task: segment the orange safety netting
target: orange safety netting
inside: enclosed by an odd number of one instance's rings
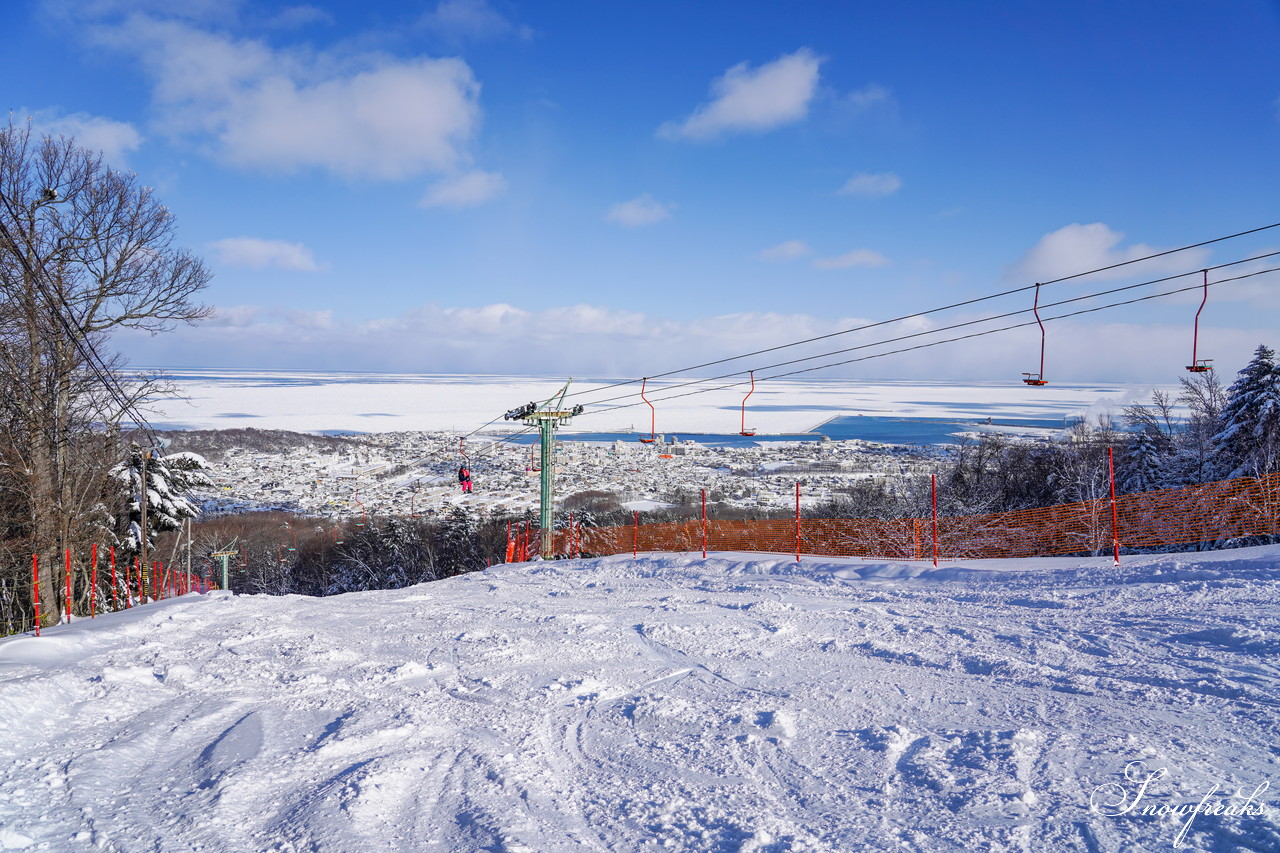
[[[929,560],[933,555],[933,531],[931,518],[879,519],[799,519],[762,520],[693,520],[684,522],[556,531],[553,549],[557,555],[607,555],[638,551],[684,552],[710,550]],[[1267,535],[1280,535],[1280,473],[1260,478],[1241,478],[1181,488],[1117,496],[1115,534],[1122,547],[1149,548]],[[1110,552],[1114,545],[1110,495],[1094,499],[1021,511],[938,518],[938,555],[948,559],[1005,558]],[[529,530],[526,553],[537,554],[538,530]]]

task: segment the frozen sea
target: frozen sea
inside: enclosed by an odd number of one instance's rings
[[[818,436],[911,444],[934,444],[953,440],[956,433],[990,431],[1053,434],[1076,420],[1108,413],[1118,416],[1127,403],[1148,400],[1153,386],[1106,383],[1065,383],[1031,388],[1015,380],[966,383],[898,380],[782,379],[759,383],[742,411],[747,385],[725,388],[727,380],[692,385],[687,377],[649,383],[646,395],[654,404],[653,412],[639,398],[639,383],[615,388],[616,379],[574,380],[567,403],[583,403],[587,410],[562,432],[565,439],[608,440],[650,433],[720,443],[777,440],[812,440]],[[185,392],[185,398],[153,404],[147,419],[160,430],[252,427],[320,433],[363,433],[397,431],[501,431],[514,428],[501,415],[527,401],[545,399],[560,390],[565,377],[182,368],[164,368]],[[739,436],[744,426],[754,437]]]

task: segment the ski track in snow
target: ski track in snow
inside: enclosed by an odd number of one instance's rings
[[[1123,782],[1128,762],[1168,773],[1148,791],[1152,802],[1195,803],[1219,783],[1222,796],[1280,780],[1280,546],[1218,553],[1128,557],[1119,569],[1098,558],[947,563],[942,566],[739,554],[630,556],[509,566],[413,588],[333,597],[192,596],[0,642],[0,850],[115,851],[866,851],[1171,851],[1183,818],[1095,813],[1088,803],[1098,786]],[[1196,816],[1181,850],[1280,851],[1280,815],[1272,789],[1262,816]]]

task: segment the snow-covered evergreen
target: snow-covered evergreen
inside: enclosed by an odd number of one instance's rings
[[[1142,430],[1134,435],[1125,446],[1120,462],[1117,483],[1118,490],[1122,493],[1136,493],[1156,490],[1166,486],[1169,455],[1167,451],[1168,443],[1149,430]]]
[[[1274,350],[1260,343],[1250,362],[1239,372],[1236,380],[1227,391],[1227,400],[1218,418],[1217,431],[1213,439],[1214,468],[1218,477],[1258,476],[1268,474],[1280,469],[1280,371],[1275,363]]]
[[[143,472],[145,468],[147,543],[149,548],[153,545],[156,534],[179,529],[184,521],[200,514],[197,505],[188,495],[191,489],[213,484],[206,472],[209,466],[206,460],[198,454],[186,452],[161,456],[152,454],[144,460],[144,450],[137,444],[131,442],[127,459],[112,470],[111,475],[120,485],[127,501],[127,519],[122,519],[125,528],[119,536],[120,545],[130,551],[140,551],[142,539],[142,502]]]

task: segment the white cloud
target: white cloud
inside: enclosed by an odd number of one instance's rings
[[[791,260],[811,254],[812,250],[804,240],[794,239],[779,244],[761,251],[758,256],[760,260],[772,262]]]
[[[87,21],[118,17],[153,14],[223,25],[233,23],[244,4],[244,0],[183,0],[175,3],[171,0],[43,0],[41,8],[53,18],[72,25],[82,24]]]
[[[212,316],[202,321],[202,325],[217,327],[247,327],[255,323],[262,313],[262,309],[257,306],[227,306],[216,308]]]
[[[227,266],[244,267],[259,269],[270,267],[289,270],[312,272],[320,271],[326,268],[316,262],[311,250],[302,244],[248,237],[234,237],[207,243],[207,248],[215,254],[219,262]]]
[[[615,222],[627,227],[636,227],[652,224],[669,218],[674,205],[670,205],[659,202],[646,193],[630,201],[614,204],[609,210],[605,217],[606,221]]]
[[[330,25],[334,23],[334,17],[328,12],[312,5],[298,5],[285,8],[266,21],[267,26],[280,29],[293,29],[318,24]]]
[[[753,70],[744,62],[734,66],[711,84],[713,100],[697,108],[691,116],[682,122],[665,124],[659,131],[660,135],[672,138],[709,139],[731,131],[766,131],[804,118],[817,89],[821,59],[805,47]]]
[[[857,267],[880,267],[890,264],[889,259],[880,253],[869,249],[857,249],[836,257],[816,259],[811,263],[814,268],[823,270],[842,269]]]
[[[122,333],[120,344],[135,363],[208,364],[211,355],[223,364],[262,368],[304,365],[314,369],[420,370],[427,364],[435,372],[617,376],[642,376],[865,325],[866,318],[756,312],[710,316],[660,316],[583,304],[532,310],[501,304],[455,307],[427,304],[395,316],[360,322],[329,311],[239,306],[219,309],[214,319],[172,336]],[[1053,385],[1070,381],[1131,381],[1175,383],[1189,354],[1189,324],[1130,323],[1100,316],[1097,321],[1076,318],[1047,322],[1046,374]],[[1038,370],[1040,335],[1036,326],[858,362],[804,376],[1001,380],[1026,395],[1020,372]],[[1247,361],[1253,348],[1274,333],[1257,312],[1240,323],[1202,322],[1200,345],[1227,379]],[[818,351],[833,351],[936,327],[925,317],[914,321],[832,339]],[[779,369],[792,370],[871,355],[883,349],[874,346]],[[812,353],[812,348],[740,365],[741,370]],[[958,323],[975,317],[961,314],[949,319]],[[924,336],[908,343],[912,345],[938,339]]]
[[[485,0],[442,0],[433,11],[424,15],[421,22],[424,27],[456,39],[489,40],[503,38],[514,35],[523,39],[532,38],[532,31],[529,27],[516,26],[500,14]]]
[[[1119,246],[1125,235],[1101,223],[1084,224],[1074,223],[1045,235],[1008,271],[1008,280],[1030,282],[1052,280],[1133,260],[1161,252],[1161,248],[1139,243],[1125,247]],[[1208,256],[1207,249],[1196,249],[1118,268],[1090,276],[1081,282],[1196,269]]]
[[[838,192],[839,195],[852,195],[867,198],[883,197],[896,193],[903,185],[901,178],[893,172],[883,173],[857,173],[847,181]]]
[[[425,208],[438,207],[458,209],[480,205],[492,199],[503,192],[507,185],[501,174],[494,172],[486,172],[477,170],[442,181],[428,188],[420,202],[420,206]]]
[[[298,329],[314,331],[327,331],[335,328],[332,310],[314,310],[290,309],[283,312],[283,316],[291,326]]]
[[[241,39],[180,21],[135,15],[119,23],[92,28],[98,41],[138,55],[152,79],[160,129],[174,135],[196,134],[211,139],[208,149],[219,158],[238,167],[284,172],[317,167],[350,178],[396,179],[427,172],[450,172],[470,163],[469,146],[479,121],[479,86],[469,66],[460,59],[394,58],[379,54],[361,56],[278,50],[259,40]]]
[[[893,98],[890,90],[880,84],[869,84],[863,88],[849,93],[844,99],[845,103],[858,112],[864,111],[876,106],[892,103]]]
[[[132,124],[82,112],[64,114],[52,109],[35,112],[31,115],[33,127],[38,134],[44,135],[73,137],[80,146],[101,152],[106,163],[115,168],[127,168],[127,156],[129,152],[136,151],[142,143],[142,136]]]

